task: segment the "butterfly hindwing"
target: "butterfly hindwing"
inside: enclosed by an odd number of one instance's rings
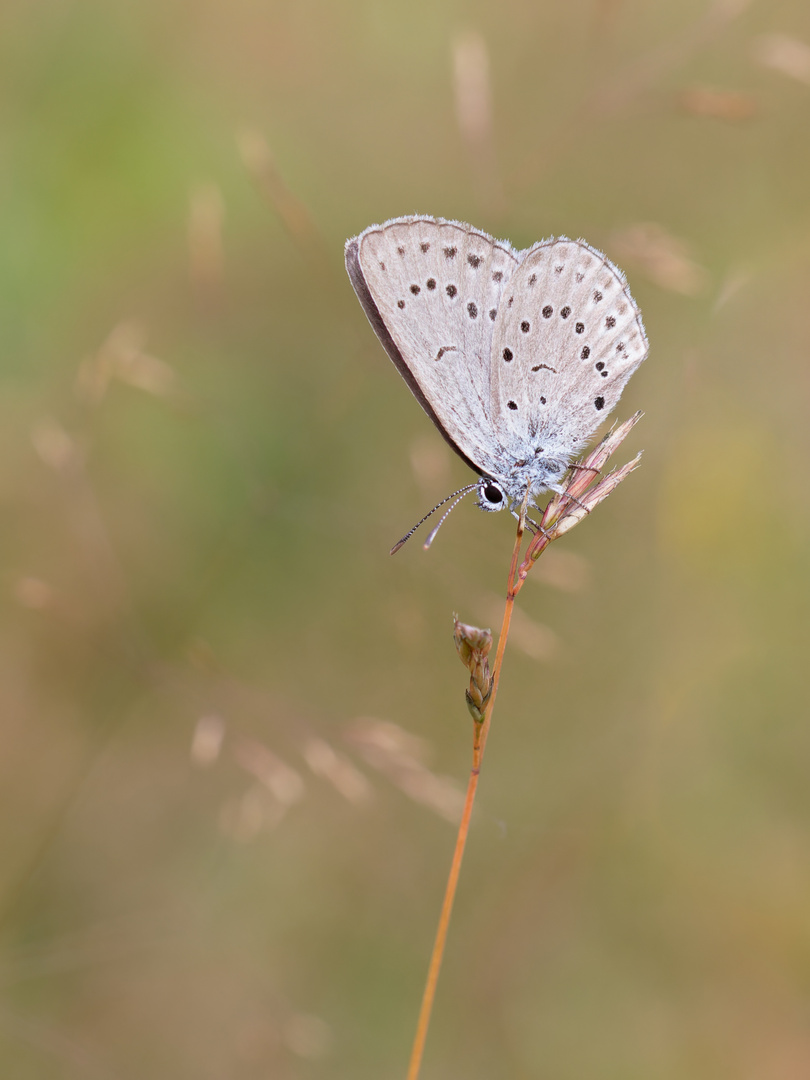
[[[492,422],[518,454],[545,453],[569,459],[583,445],[616,404],[627,381],[647,354],[648,346],[640,315],[621,272],[603,255],[584,242],[562,238],[541,242],[526,252],[503,297],[492,346]]]

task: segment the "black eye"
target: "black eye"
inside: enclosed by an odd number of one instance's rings
[[[484,487],[483,492],[484,497],[491,503],[497,503],[502,501],[503,497],[502,493],[498,488],[491,484],[489,484]]]

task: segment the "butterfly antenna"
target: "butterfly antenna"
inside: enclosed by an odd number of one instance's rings
[[[458,503],[468,494],[473,490],[477,489],[477,483],[461,493],[457,499],[447,509],[436,526],[430,533],[423,544],[423,547],[426,551],[431,545],[443,523]]]
[[[477,488],[477,482],[456,491],[442,500],[410,529],[408,533],[393,546],[390,552],[391,556],[401,549],[407,541],[422,524],[435,512],[449,501],[454,499],[458,501],[466,495]],[[425,548],[429,547],[444,520],[456,504],[454,503],[445,513],[437,526],[430,534],[424,546]]]

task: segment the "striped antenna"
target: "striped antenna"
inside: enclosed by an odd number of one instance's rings
[[[478,488],[478,481],[456,491],[442,500],[418,522],[392,548],[389,554],[393,555],[402,548],[407,541],[422,524],[440,508],[448,502],[455,499],[456,501],[445,513],[436,527],[429,535],[424,545],[425,550],[429,547],[444,520],[457,503],[466,495]]]

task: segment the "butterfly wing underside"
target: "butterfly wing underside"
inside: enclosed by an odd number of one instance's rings
[[[623,275],[606,257],[582,241],[562,239],[539,242],[526,253],[503,296],[492,345],[492,423],[505,434],[503,439],[526,455],[543,453],[567,460],[584,445],[600,423],[616,405],[628,379],[648,354],[648,345],[641,318]]]
[[[349,277],[376,334],[420,403],[448,442],[475,471],[495,475],[502,466],[503,450],[494,436],[490,372],[493,335],[501,307],[502,296],[519,263],[519,255],[509,245],[462,224],[431,218],[409,217],[372,227],[346,244],[346,263]]]

